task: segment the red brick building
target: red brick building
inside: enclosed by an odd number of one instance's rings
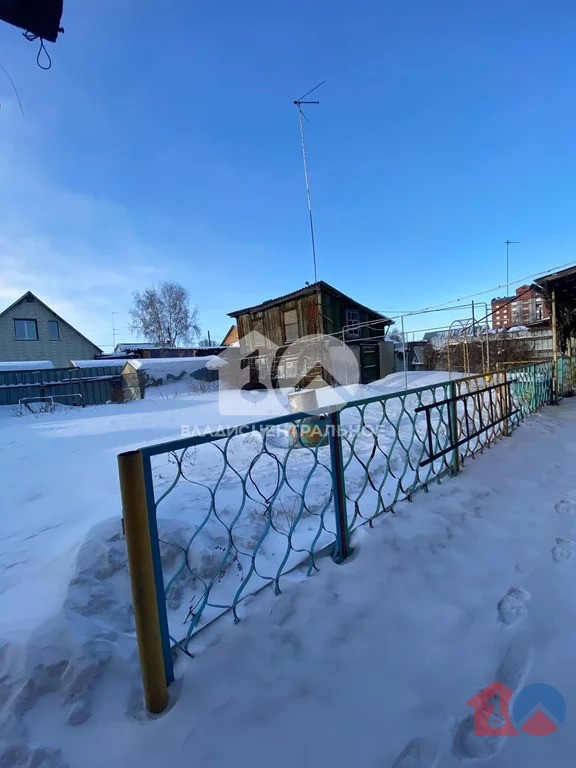
[[[545,319],[549,317],[549,311],[543,296],[535,291],[527,284],[516,289],[516,295],[511,297],[500,297],[492,299],[491,305],[492,313],[492,328],[497,329],[525,325]]]

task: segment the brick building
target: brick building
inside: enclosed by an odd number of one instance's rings
[[[492,328],[497,329],[525,325],[545,319],[549,317],[549,311],[542,295],[537,293],[531,286],[524,285],[516,289],[516,295],[509,297],[499,297],[492,299],[491,305],[492,313]]]

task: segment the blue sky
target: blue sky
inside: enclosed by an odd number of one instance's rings
[[[0,63],[9,70],[21,96],[26,117],[21,116],[9,82],[0,71],[0,305],[7,304],[30,288],[100,345],[112,343],[112,312],[117,312],[118,342],[131,338],[127,325],[132,291],[166,278],[183,282],[198,305],[202,327],[218,340],[231,324],[225,313],[298,288],[313,277],[297,115],[292,101],[323,79],[319,106],[309,108],[306,126],[320,277],[368,306],[388,312],[430,305],[505,283],[505,238],[521,241],[512,250],[511,280],[576,259],[574,217],[576,108],[574,99],[576,6],[569,1],[501,0],[338,0],[261,0],[184,2],[67,3],[63,17],[64,35],[49,49],[54,65],[48,73],[36,68],[36,44],[25,41],[16,28],[0,24]],[[408,322],[412,328],[443,324],[446,316],[428,316]]]

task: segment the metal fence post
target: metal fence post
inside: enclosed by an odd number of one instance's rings
[[[556,291],[553,289],[552,294],[551,321],[552,326],[553,358],[552,381],[552,404],[558,404],[559,400],[558,377],[558,329],[557,316]]]
[[[173,680],[172,660],[169,651],[167,656],[161,625],[166,622],[164,594],[157,594],[158,583],[154,560],[144,463],[141,451],[128,451],[118,456],[124,527],[126,538],[140,663],[147,709],[153,713],[160,713],[166,708],[168,701],[167,684]]]
[[[531,409],[534,413],[537,410],[538,406],[537,373],[537,369],[536,364],[532,364],[532,385],[533,393],[531,405]]]
[[[449,419],[450,433],[449,437],[451,444],[455,446],[452,456],[451,463],[451,474],[455,475],[459,473],[460,460],[458,442],[458,427],[456,394],[456,385],[455,381],[451,381],[449,387],[450,394],[449,415]]]
[[[342,443],[340,433],[340,420],[338,411],[333,411],[329,417],[329,439],[332,475],[332,484],[334,496],[335,521],[336,529],[336,540],[333,556],[334,562],[341,563],[350,555],[349,533],[348,526],[343,462]]]
[[[512,409],[509,396],[509,389],[506,369],[505,368],[502,375],[503,377],[502,387],[500,389],[500,396],[502,415],[504,417],[503,426],[503,435],[507,437],[510,435],[509,420],[509,414]]]

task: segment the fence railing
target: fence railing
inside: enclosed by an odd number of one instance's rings
[[[461,398],[456,407],[457,429],[459,437],[469,437],[459,448],[459,463],[490,445],[495,441],[509,434],[509,414],[513,410],[505,372],[495,371],[480,375],[468,376],[455,381],[456,394]]]
[[[557,363],[558,367],[557,371],[558,385],[558,394],[560,399],[565,396],[573,393],[576,388],[576,357],[564,357],[559,359]]]
[[[556,397],[553,361],[544,361],[546,362],[518,365],[511,365],[506,368],[506,375],[513,383],[512,392],[513,404],[519,412],[512,420],[511,429],[515,428],[521,420],[531,413],[546,405],[554,404]]]
[[[173,678],[171,647],[177,646],[186,652],[194,633],[227,610],[239,621],[248,600],[267,584],[279,592],[284,575],[302,565],[310,576],[317,567],[319,557],[328,553],[338,562],[349,555],[351,533],[357,527],[394,508],[396,502],[458,470],[464,460],[509,433],[529,413],[550,402],[554,383],[552,363],[539,363],[346,403],[330,412],[289,415],[146,447],[119,456],[123,510],[143,675],[149,708],[154,712],[165,708],[165,687]],[[162,686],[158,680],[158,666],[163,672]]]
[[[0,371],[0,405],[17,405],[22,401],[36,401],[44,399],[53,402],[60,402],[64,404],[93,405],[103,404],[114,398],[114,392],[121,388],[120,366],[98,366],[96,360],[93,368],[58,368],[38,370]]]

